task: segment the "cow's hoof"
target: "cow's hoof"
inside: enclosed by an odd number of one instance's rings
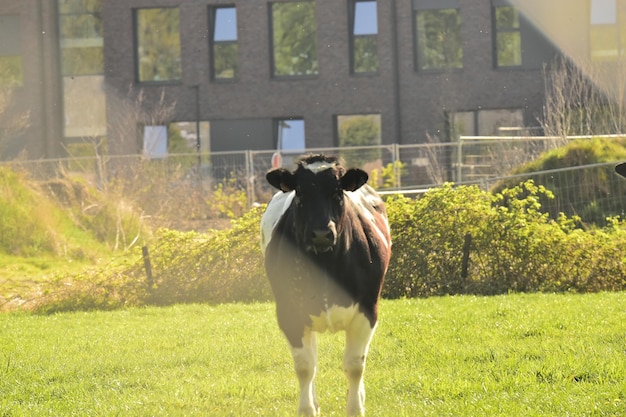
[[[356,406],[358,407],[348,407],[347,410],[347,415],[350,417],[361,417],[365,415],[365,413],[364,408],[360,407]]]
[[[320,410],[319,406],[310,406],[306,407],[300,407],[298,410],[298,415],[300,416],[311,417],[315,417],[319,415]]]
[[[316,409],[312,407],[307,407],[305,408],[299,408],[298,411],[298,416],[310,417],[314,417],[318,415]]]

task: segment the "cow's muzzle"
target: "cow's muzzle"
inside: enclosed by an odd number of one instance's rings
[[[337,236],[336,231],[334,223],[330,222],[327,228],[315,229],[312,230],[310,236],[310,244],[308,249],[313,251],[315,253],[323,253],[327,252],[332,251],[336,243]]]

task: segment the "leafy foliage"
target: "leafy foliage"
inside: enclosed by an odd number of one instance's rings
[[[220,183],[214,187],[213,193],[210,199],[207,200],[207,209],[214,211],[218,215],[231,219],[235,219],[244,215],[248,204],[248,199],[246,191],[244,189],[238,188],[236,181],[232,179],[225,183]]]
[[[555,221],[562,211],[569,216],[579,216],[583,222],[603,226],[606,217],[622,214],[620,197],[626,195],[626,182],[614,175],[612,163],[608,166],[599,166],[583,170],[562,171],[533,175],[535,183],[549,188],[553,193],[555,198],[539,197],[544,211],[548,212]],[[546,153],[537,159],[521,166],[513,173],[522,174],[580,166],[607,163],[626,159],[626,139],[616,139],[595,138],[575,141],[569,144]],[[516,186],[516,180],[508,180],[497,184],[492,191],[497,192]]]
[[[232,223],[232,227],[228,230],[214,231],[204,235],[193,232],[183,233],[167,230],[160,230],[158,246],[151,257],[154,274],[154,284],[147,302],[157,304],[168,304],[180,302],[209,302],[213,303],[243,301],[268,300],[270,296],[269,287],[266,281],[260,249],[258,226],[261,214],[261,209],[254,209]]]
[[[400,179],[406,170],[406,164],[400,161],[394,161],[393,163],[389,163],[379,169],[373,169],[370,174],[369,181],[370,184],[377,188],[388,189],[396,186],[400,183]]]
[[[621,249],[626,243],[626,226],[620,218],[612,218],[609,226],[586,231],[575,227],[581,219],[560,215],[555,221],[542,211],[541,201],[552,198],[552,192],[530,181],[495,194],[482,191],[477,186],[464,186],[455,188],[450,184],[430,191],[422,199],[414,200],[403,197],[392,197],[387,205],[394,244],[392,261],[388,272],[384,296],[392,298],[466,293],[483,294],[497,294],[509,292],[560,291],[583,292],[609,290],[622,290],[626,288],[626,269]],[[470,255],[465,274],[463,270],[463,253]],[[466,236],[471,236],[469,251],[465,250]]]
[[[622,249],[626,244],[626,225],[619,217],[610,218],[606,227],[587,230],[578,228],[579,218],[562,215],[555,220],[542,211],[541,201],[552,197],[551,191],[530,181],[494,195],[475,186],[454,187],[451,183],[430,191],[416,201],[399,195],[386,200],[393,241],[393,253],[383,293],[386,298],[415,297],[452,294],[499,294],[511,292],[581,292],[618,291],[626,289],[626,265]],[[132,261],[104,269],[87,272],[78,277],[63,277],[53,281],[31,307],[40,311],[102,308],[107,309],[131,305],[207,302],[211,303],[263,301],[271,299],[260,250],[258,229],[263,206],[249,211],[225,230],[213,230],[207,233],[181,232],[165,229],[159,230],[149,248],[152,282],[147,278],[144,262],[137,247]]]
[[[62,276],[52,281],[41,296],[33,300],[30,307],[36,311],[45,312],[76,310],[108,309],[149,304],[164,305],[180,303],[207,302],[211,303],[265,301],[271,298],[263,267],[258,230],[262,208],[256,208],[234,221],[228,230],[213,230],[207,233],[185,232],[163,229],[157,230],[153,243],[148,249],[148,257],[152,274],[151,278],[147,276],[145,259],[139,249],[135,247],[132,260],[83,273],[80,277]]]

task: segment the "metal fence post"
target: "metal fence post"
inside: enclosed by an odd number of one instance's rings
[[[462,182],[462,160],[463,162],[462,153],[462,145],[463,141],[461,136],[458,140],[457,153],[457,175],[456,182],[458,183]]]
[[[246,187],[246,191],[248,199],[248,208],[252,207],[255,201],[254,182],[254,169],[253,152],[249,150],[245,150],[245,157]]]
[[[394,185],[397,189],[401,188],[402,182],[402,172],[400,164],[401,164],[399,145],[395,142],[392,146],[393,161],[394,181]]]

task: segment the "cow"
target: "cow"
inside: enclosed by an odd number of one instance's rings
[[[346,339],[343,368],[348,381],[347,416],[359,416],[364,414],[365,394],[363,376],[369,346],[377,324],[379,298],[391,253],[391,240],[385,205],[373,188],[366,184],[368,177],[366,172],[358,168],[345,169],[340,158],[316,154],[301,157],[294,172],[279,167],[266,173],[267,182],[279,190],[271,199],[261,219],[261,244],[265,259],[265,269],[275,300],[278,325],[289,343],[300,390],[298,415],[317,416],[320,408],[316,396],[314,383],[317,367],[317,333],[345,331]]]

